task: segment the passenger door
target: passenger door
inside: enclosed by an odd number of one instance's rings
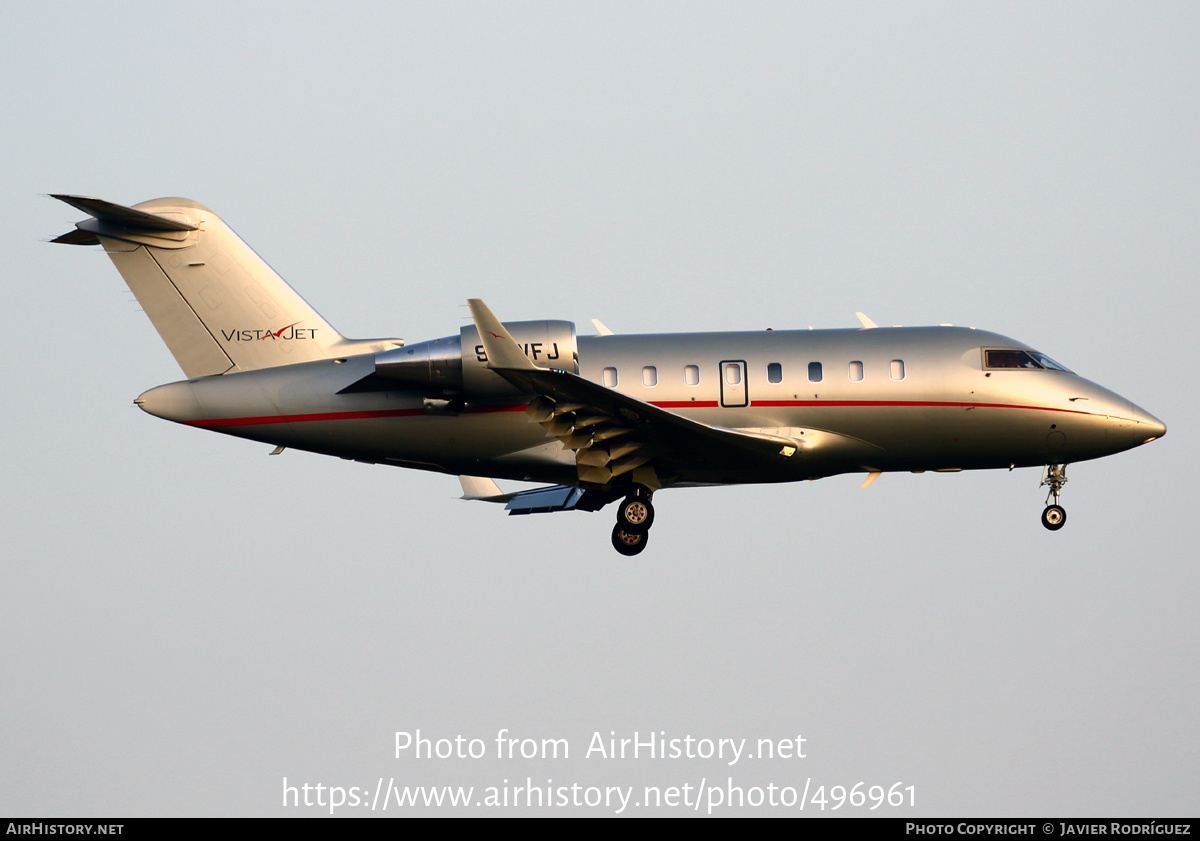
[[[728,360],[719,362],[719,375],[721,387],[720,394],[720,402],[723,407],[744,407],[748,405],[748,396],[746,380],[746,362],[741,360]]]

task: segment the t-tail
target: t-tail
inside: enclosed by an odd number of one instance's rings
[[[252,370],[385,350],[404,344],[398,339],[348,340],[329,324],[214,213],[201,204],[182,198],[161,198],[126,207],[91,197],[52,195],[92,217],[76,224],[76,229],[51,241],[59,244],[102,245],[188,378]]]

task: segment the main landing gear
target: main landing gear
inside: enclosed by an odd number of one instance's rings
[[[1067,481],[1065,464],[1050,464],[1045,467],[1042,480],[1040,486],[1049,486],[1050,490],[1047,495],[1046,502],[1048,503],[1053,496],[1053,504],[1048,504],[1041,516],[1043,526],[1049,530],[1054,531],[1062,528],[1066,521],[1066,513],[1064,508],[1059,504],[1062,487]]]
[[[652,493],[642,486],[637,486],[632,493],[619,504],[617,511],[617,521],[612,533],[612,544],[621,555],[632,556],[638,554],[645,549],[648,539],[648,533],[654,519],[654,510],[651,503]]]

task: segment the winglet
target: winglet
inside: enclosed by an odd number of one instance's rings
[[[498,502],[505,502],[512,498],[513,494],[504,494],[495,482],[491,478],[472,476],[460,475],[459,479],[463,492],[461,499]]]
[[[862,324],[864,329],[875,329],[879,326],[862,312],[856,312],[855,314]]]
[[[488,358],[487,368],[530,370],[539,370],[523,351],[503,325],[481,299],[469,299],[468,304]]]
[[[597,331],[598,336],[609,336],[614,335],[613,331],[606,326],[598,319],[592,318],[591,322]]]

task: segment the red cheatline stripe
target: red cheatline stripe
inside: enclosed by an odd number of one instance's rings
[[[1075,409],[1017,404],[940,401],[884,401],[793,400],[789,401],[755,401],[751,404],[756,407],[912,407],[961,408],[989,408],[1043,411],[1066,413],[1100,417],[1111,417],[1106,414]],[[1127,418],[1118,418],[1122,420],[1134,420]]]
[[[408,409],[316,413],[198,420],[184,421],[186,425],[202,428],[214,428],[323,421],[334,421],[424,416],[424,409],[412,408]],[[467,407],[467,414],[523,411],[525,404],[520,405]]]
[[[466,414],[511,412],[522,411],[527,408],[528,404],[514,404],[516,405],[498,406],[468,406],[465,411]]]
[[[941,408],[988,408],[1045,411],[1096,416],[1102,415],[1081,410],[1030,405],[935,401],[887,401],[793,400],[789,401],[753,401],[752,407],[878,407]],[[423,416],[424,409],[407,409],[337,412],[247,417],[185,421],[184,424],[202,428],[215,428],[322,421],[336,421]],[[664,409],[699,408],[718,408],[718,401],[662,401],[651,404]],[[471,414],[517,412],[526,409],[526,404],[497,406],[469,406],[464,413]]]

